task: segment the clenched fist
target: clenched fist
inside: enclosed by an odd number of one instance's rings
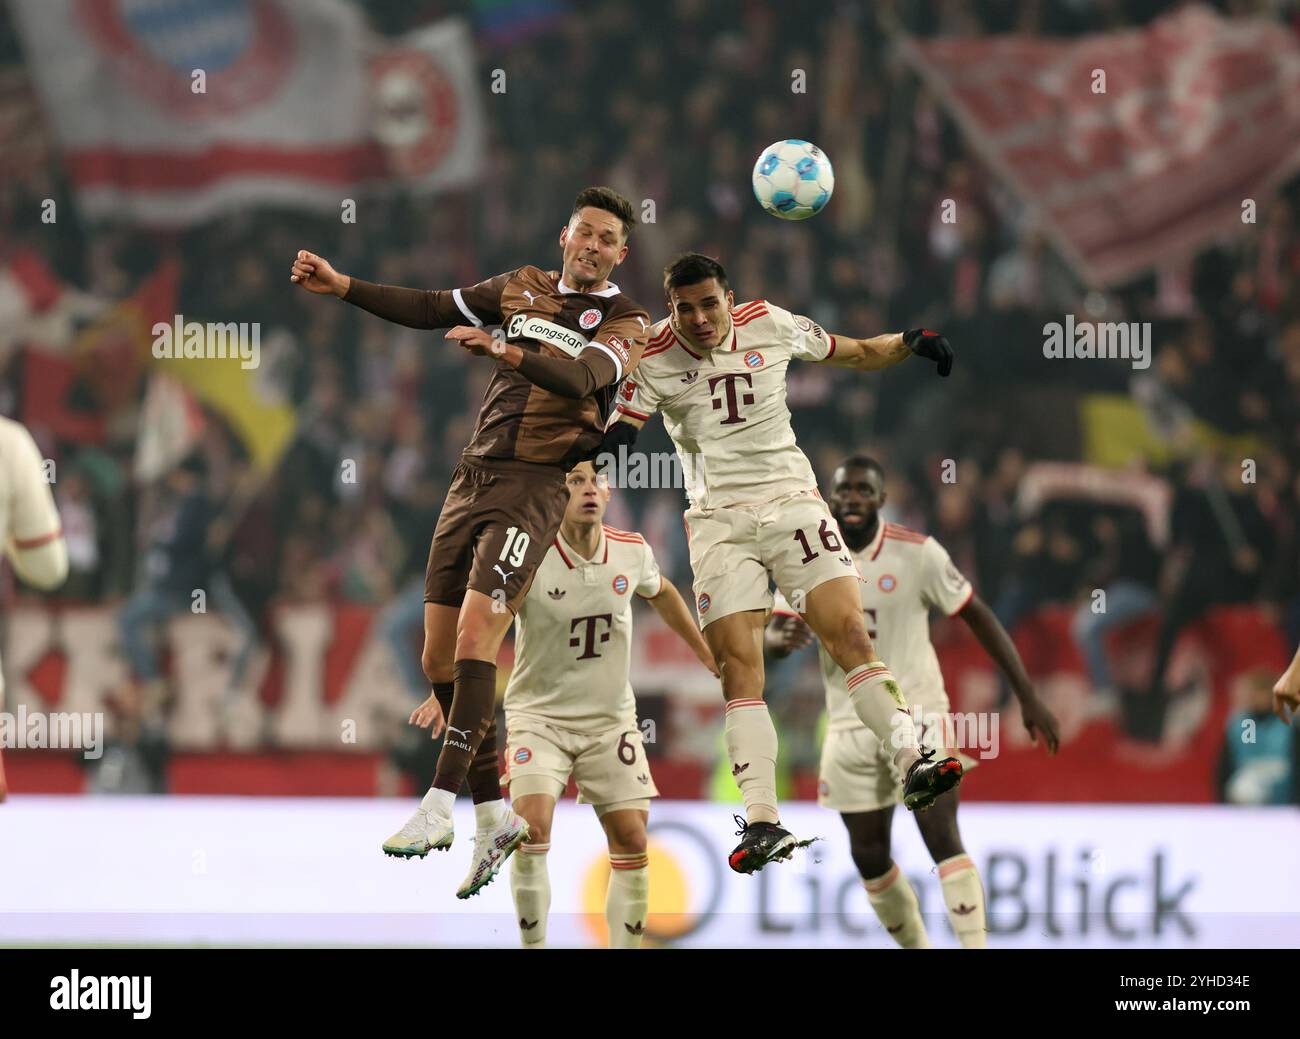
[[[337,272],[326,260],[313,253],[300,249],[291,268],[291,281],[300,285],[308,291],[317,294],[332,294],[341,298],[346,294],[350,285],[350,278]]]

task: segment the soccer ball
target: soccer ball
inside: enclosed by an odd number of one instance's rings
[[[830,199],[834,186],[834,177],[831,162],[824,152],[809,142],[797,139],[788,139],[771,145],[762,152],[753,168],[752,183],[755,196],[766,211],[776,217],[788,220],[802,220],[820,212]]]

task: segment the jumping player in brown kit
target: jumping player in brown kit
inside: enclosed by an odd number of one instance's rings
[[[563,272],[525,266],[464,288],[432,291],[373,284],[338,273],[321,257],[300,250],[293,263],[291,280],[314,294],[332,294],[380,317],[414,328],[451,328],[446,337],[472,354],[491,358],[495,365],[470,443],[464,450],[434,533],[426,573],[423,666],[434,692],[416,711],[437,735],[447,729],[433,784],[410,820],[382,845],[386,854],[411,857],[452,846],[452,805],[468,777],[478,817],[474,861],[457,897],[467,898],[489,882],[528,833],[526,822],[502,803],[498,779],[495,725],[496,659],[502,640],[560,526],[569,499],[565,474],[597,452],[619,383],[639,362],[649,324],[648,313],[607,279],[626,256],[634,218],[631,203],[607,187],[591,187],[578,193],[569,221],[560,233]],[[497,337],[485,331],[488,325],[500,325]]]

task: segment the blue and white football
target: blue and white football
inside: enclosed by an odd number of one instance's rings
[[[834,186],[833,170],[829,157],[812,143],[798,139],[789,139],[773,143],[761,153],[754,167],[752,181],[755,196],[766,211],[776,217],[788,220],[802,220],[820,212],[830,199]]]

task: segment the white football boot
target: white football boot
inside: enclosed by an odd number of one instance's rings
[[[430,850],[447,850],[452,846],[454,835],[453,821],[449,818],[440,818],[434,811],[426,809],[422,803],[403,827],[382,844],[385,855],[397,857],[425,857]]]
[[[493,880],[506,860],[527,838],[529,831],[526,821],[511,810],[507,810],[499,823],[491,827],[478,829],[475,836],[473,856],[469,872],[457,892],[457,898],[464,899],[471,897]]]

